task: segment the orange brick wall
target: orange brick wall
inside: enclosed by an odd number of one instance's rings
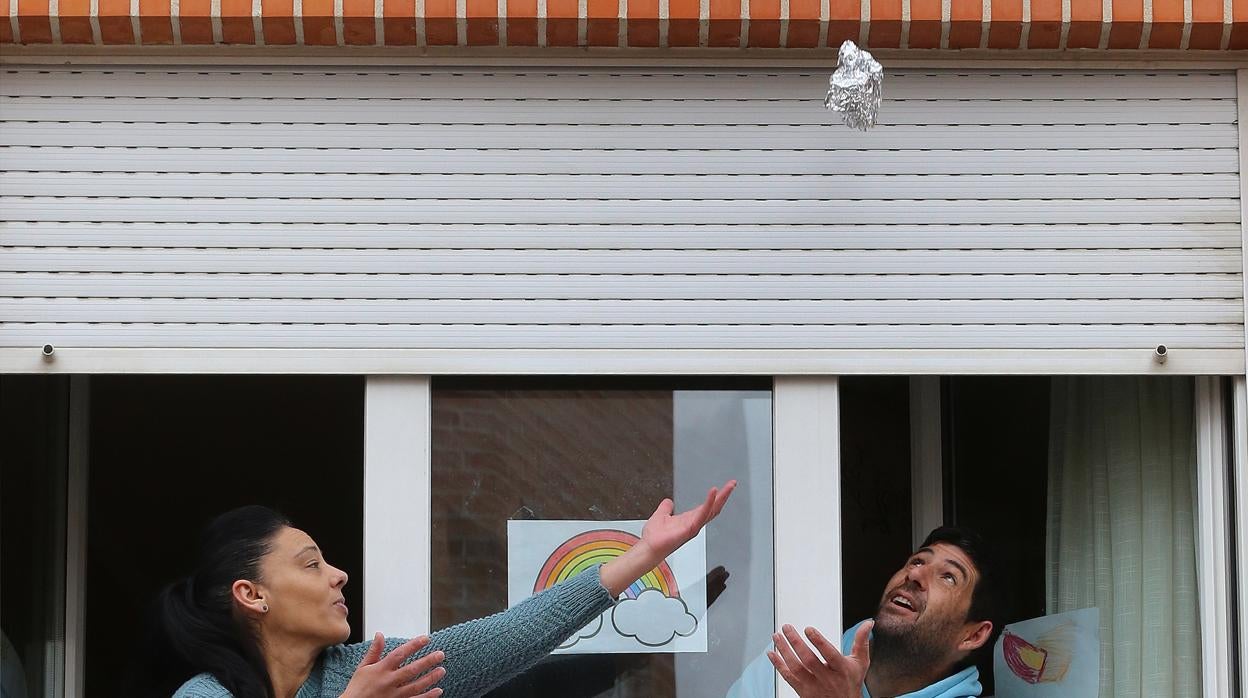
[[[952,0],[947,6],[935,0],[765,0],[569,0],[503,0],[427,0],[419,4],[412,0],[305,0],[298,15],[292,0],[221,0],[215,10],[209,0],[182,0],[176,12],[170,0],[99,0],[94,9],[87,0],[59,0],[53,13],[51,0],[0,0],[0,8],[10,21],[0,21],[0,43],[124,45],[128,44],[315,45],[672,48],[834,48],[848,38],[872,48],[1002,49],[1140,49],[1229,50],[1248,48],[1248,0],[1190,0],[1190,13],[1182,0],[1153,0],[1147,11],[1143,0],[1111,0],[1107,17],[1101,0]]]

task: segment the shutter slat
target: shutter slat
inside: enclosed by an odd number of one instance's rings
[[[683,199],[754,199],[769,191],[770,198],[839,200],[876,198],[885,191],[903,191],[913,199],[994,199],[1237,198],[1240,178],[1233,174],[1040,175],[882,176],[867,175],[767,176],[456,175],[431,175],[115,174],[105,178],[93,173],[13,173],[0,173],[0,191],[7,196],[39,196],[54,192],[59,196],[90,197],[142,197],[158,191],[164,197],[211,198],[244,197],[342,199],[598,199],[662,199],[677,190]]]
[[[833,222],[844,224],[884,224],[1149,223],[1216,223],[1239,222],[1239,199],[983,200],[794,200],[642,200],[612,201],[580,200],[508,200],[486,199],[431,200],[205,199],[78,197],[0,197],[0,215],[15,221],[91,221],[263,223],[397,223],[646,224],[765,224],[817,225]]]
[[[415,251],[407,250],[358,250],[347,257],[334,250],[214,250],[158,249],[11,248],[0,250],[0,271],[218,272],[367,273],[655,274],[950,274],[1123,273],[1236,273],[1242,271],[1239,250],[1069,250],[1055,251],[997,250],[873,251],[762,251],[506,250]]]
[[[1084,148],[1230,148],[1238,145],[1236,124],[1180,124],[969,126],[879,126],[865,133],[831,125],[807,126],[768,125],[752,126],[449,125],[300,124],[297,129],[283,124],[223,124],[6,122],[0,133],[0,145],[16,146],[237,147],[419,148],[624,149],[718,149],[731,142],[753,149],[871,150],[876,149],[987,149],[1034,150]]]
[[[287,99],[255,98],[208,101],[180,98],[121,98],[18,97],[8,100],[2,116],[5,121],[213,123],[466,124],[521,124],[704,125],[775,124],[834,125],[838,119],[814,99],[777,101],[746,99],[727,101],[678,99],[664,100],[506,100],[383,99],[368,101],[364,110],[358,101],[339,99]],[[1237,117],[1234,99],[1153,99],[1087,100],[994,99],[941,101],[890,99],[879,114],[878,125],[993,124],[1123,124],[1234,123]]]
[[[1238,248],[1241,243],[1238,223],[1195,224],[947,225],[703,225],[585,225],[325,224],[304,225],[272,224],[17,222],[9,222],[0,231],[0,244],[10,246],[49,247],[206,247],[385,249],[858,249],[973,249]]]
[[[339,149],[198,148],[9,146],[0,148],[0,167],[14,171],[256,173],[504,174],[825,175],[1039,174],[1238,173],[1238,152],[1234,147],[1211,149],[1036,150],[1024,154],[1007,150],[887,150],[874,152],[809,150],[618,150],[614,151],[554,150]]]
[[[387,348],[664,349],[822,349],[930,348],[978,350],[1000,348],[1090,349],[1131,348],[1148,351],[1163,343],[1173,351],[1189,348],[1241,348],[1243,344],[1243,325],[958,325],[892,326],[710,326],[654,325],[614,326],[592,325],[563,326],[397,325],[320,325],[218,324],[18,323],[0,322],[0,346],[36,348],[45,342],[67,348],[78,346],[142,347],[282,347],[383,349]]]
[[[0,299],[0,316],[9,322],[222,323],[311,323],[420,324],[465,323],[488,325],[634,325],[638,324],[803,325],[1072,324],[1243,324],[1244,308],[1241,300],[985,301],[669,301],[615,300],[600,301],[502,300],[380,300],[364,302],[349,300],[226,300]]]
[[[183,298],[390,299],[678,299],[811,300],[1060,299],[1242,299],[1243,283],[1241,274],[989,274],[847,275],[829,274],[759,275],[719,274],[691,279],[688,275],[528,274],[290,274],[270,273],[0,272],[0,296],[24,297]]]

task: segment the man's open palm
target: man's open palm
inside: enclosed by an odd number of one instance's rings
[[[869,637],[873,622],[869,621],[860,626],[855,634],[851,654],[844,655],[815,628],[806,628],[806,635],[820,654],[810,648],[792,625],[784,625],[782,633],[772,635],[776,650],[768,651],[768,657],[782,678],[803,698],[861,698],[863,685],[870,663],[870,644]]]

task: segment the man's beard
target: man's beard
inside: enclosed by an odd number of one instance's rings
[[[932,666],[943,663],[949,655],[951,643],[961,624],[949,618],[923,616],[910,623],[897,623],[890,619],[877,619],[872,632],[871,654],[872,662],[886,666],[915,668]]]

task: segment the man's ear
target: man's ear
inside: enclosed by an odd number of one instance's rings
[[[234,600],[241,610],[258,614],[266,613],[269,608],[264,598],[262,590],[255,584],[248,580],[236,580],[231,587],[231,592]]]
[[[980,648],[991,638],[993,629],[993,622],[985,621],[967,624],[964,636],[958,647],[959,651],[970,653]]]

